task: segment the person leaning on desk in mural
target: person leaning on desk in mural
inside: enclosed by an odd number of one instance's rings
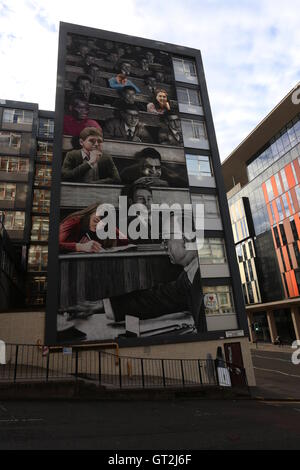
[[[111,156],[103,154],[102,148],[103,142],[103,136],[102,129],[91,127],[86,127],[80,134],[80,143],[81,149],[75,150],[68,152],[63,163],[62,170],[62,181],[83,183],[106,184],[121,184],[120,176]]]
[[[99,300],[95,302],[85,302],[63,310],[69,313],[70,319],[85,318],[95,314],[105,314],[108,320],[116,322],[124,322],[126,315],[136,316],[141,320],[145,320],[156,318],[174,313],[189,311],[192,315],[194,320],[194,325],[198,332],[202,332],[206,330],[206,326],[205,311],[203,305],[203,297],[199,265],[198,254],[197,250],[187,250],[186,242],[183,238],[179,239],[173,238],[167,241],[166,245],[171,263],[182,266],[183,270],[176,280],[170,282],[158,284],[149,289],[139,290],[113,297]]]
[[[100,202],[92,205],[84,209],[71,214],[61,222],[59,232],[59,245],[61,253],[99,253],[115,247],[128,245],[128,240],[116,227],[116,239],[110,240],[111,239],[100,240],[97,236],[96,230],[99,222],[101,222],[101,218],[97,214],[97,209],[101,204]]]

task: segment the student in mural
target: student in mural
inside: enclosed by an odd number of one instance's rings
[[[160,129],[158,138],[160,145],[182,145],[183,142],[180,119],[179,116],[171,111],[170,111],[164,115],[165,128]]]
[[[161,115],[165,114],[165,113],[170,111],[170,104],[168,100],[168,96],[167,92],[163,89],[157,89],[155,92],[154,97],[154,101],[148,104],[147,107],[147,112],[154,114]]]
[[[120,174],[123,184],[129,184],[138,181],[144,183],[150,182],[154,186],[188,187],[188,183],[187,178],[184,179],[181,175],[171,170],[162,164],[162,158],[160,153],[155,148],[148,147],[135,154],[136,163],[124,169]]]
[[[147,93],[152,96],[156,94],[155,93],[157,86],[157,82],[155,77],[152,76],[148,76],[150,77],[145,78],[144,82],[145,82]]]
[[[113,106],[119,109],[125,108],[128,105],[134,105],[136,102],[136,96],[137,94],[135,88],[131,86],[126,86],[119,90],[118,89],[119,98],[114,101]]]
[[[87,102],[89,102],[92,89],[92,80],[90,76],[88,75],[81,75],[77,77],[75,84],[75,91],[76,91],[82,94],[85,98]]]
[[[69,110],[68,108],[69,114],[64,115],[64,135],[73,136],[79,136],[83,129],[88,127],[92,127],[97,128],[101,130],[101,127],[98,122],[88,117],[89,113],[89,104],[85,96],[81,93],[75,93],[70,97]]]
[[[99,300],[95,302],[84,302],[76,306],[66,309],[72,318],[81,317],[88,317],[95,314],[105,314],[109,321],[120,322],[125,321],[126,315],[136,316],[141,320],[157,318],[174,313],[189,311],[193,316],[195,327],[199,333],[206,331],[206,323],[205,314],[202,302],[203,298],[199,265],[198,254],[196,250],[187,250],[185,238],[177,239],[172,238],[166,242],[166,247],[171,263],[183,267],[182,271],[176,280],[163,284],[159,284],[149,289],[136,291],[113,297]]]
[[[125,87],[125,86],[129,86],[133,87],[136,91],[136,93],[140,93],[141,92],[139,88],[130,80],[128,78],[131,72],[131,64],[128,62],[121,62],[119,69],[120,70],[116,77],[114,77],[109,80],[109,84],[110,88],[114,89],[119,90]]]
[[[128,240],[116,227],[116,239],[110,240],[111,239],[101,240],[97,236],[96,230],[101,218],[97,214],[97,209],[101,204],[100,202],[92,205],[82,210],[76,212],[68,216],[61,222],[59,232],[59,245],[61,253],[99,253],[118,246],[128,246]]]
[[[62,180],[65,181],[82,183],[111,184],[121,184],[120,176],[111,156],[104,154],[102,149],[103,143],[103,135],[101,129],[93,127],[86,127],[80,134],[80,143],[81,149],[68,152],[63,163],[62,170]]]
[[[136,105],[125,105],[120,109],[120,118],[114,118],[106,121],[104,129],[104,135],[106,139],[110,139],[123,140],[134,142],[146,142],[151,143],[152,141],[150,134],[143,123],[140,122],[139,111]]]

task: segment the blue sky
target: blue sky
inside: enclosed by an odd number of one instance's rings
[[[0,0],[0,55],[1,59],[0,98],[37,102],[42,109],[54,109],[55,95],[59,20],[193,47],[201,50],[202,54],[221,158],[225,158],[258,123],[300,80],[300,55],[299,0],[207,0],[175,0],[171,1],[145,0],[90,0],[86,2],[79,0]]]

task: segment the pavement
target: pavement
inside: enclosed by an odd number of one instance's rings
[[[243,401],[226,400],[172,401],[166,402],[97,402],[93,401],[79,402],[28,401],[8,402],[0,402],[0,450],[21,450],[88,449],[112,450],[112,455],[119,450],[155,450],[159,449],[163,451],[205,449],[211,450],[228,449],[232,450],[245,449],[300,449],[300,403],[263,402],[247,400]]]
[[[253,397],[289,400],[300,400],[300,364],[295,366],[292,362],[292,353],[295,351],[291,348],[283,350],[281,347],[264,347],[264,349],[251,349],[252,357],[257,386],[252,392]]]

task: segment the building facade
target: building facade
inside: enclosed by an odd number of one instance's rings
[[[54,123],[54,112],[39,111],[37,104],[0,100],[0,215],[3,226],[13,248],[17,262],[24,271],[26,288],[24,294],[23,302],[19,302],[18,306],[44,306],[47,286],[47,264],[50,200],[51,170],[53,151]]]
[[[293,103],[292,97],[295,90],[292,90],[223,163],[223,173],[226,186],[240,275],[252,339],[275,342],[278,335],[284,341],[290,343],[296,339],[300,339],[298,307],[299,303],[300,271],[299,241],[300,229],[299,217],[300,205],[300,190],[299,186],[300,170],[300,106]]]
[[[61,23],[55,132],[53,143],[53,115],[33,109],[33,122],[22,131],[30,146],[15,156],[26,159],[26,202],[5,207],[5,212],[24,212],[24,229],[13,239],[20,250],[23,264],[27,269],[27,292],[28,306],[40,306],[39,311],[31,309],[15,314],[6,313],[0,316],[0,330],[3,339],[9,342],[43,342],[47,344],[102,343],[112,342],[122,347],[124,354],[151,357],[215,357],[220,346],[227,361],[246,367],[249,384],[255,384],[249,350],[248,329],[223,178],[200,51],[194,49]],[[116,207],[119,195],[126,194],[134,200],[132,187],[141,180],[150,202],[190,204],[196,226],[197,206],[202,206],[204,226],[197,239],[196,264],[171,264],[166,248],[171,249],[161,233],[156,241],[148,237],[145,243],[135,243],[128,238],[124,251],[114,244],[95,254],[91,249],[99,246],[92,224],[92,216],[99,217],[90,209],[100,202]],[[101,139],[107,167],[95,169],[96,154],[83,151],[83,142],[91,136]],[[146,294],[154,306],[145,313],[145,301],[136,308],[124,309],[125,302],[139,299]],[[99,299],[111,301],[114,316],[110,319],[106,308],[100,312]],[[28,108],[17,103],[4,102],[3,106],[14,110]],[[47,310],[43,308],[47,278],[46,267],[48,263]],[[121,92],[124,87],[134,95],[133,102]],[[148,159],[142,169],[140,161],[146,154]],[[164,106],[159,104],[159,92],[163,95]],[[81,223],[82,212],[90,217]],[[87,129],[94,128],[91,134],[81,133]],[[175,283],[178,289],[166,292]],[[162,297],[156,294],[163,284]],[[126,126],[120,122],[126,114]],[[118,308],[120,312],[119,322],[115,314]],[[2,133],[13,132],[3,127]],[[10,185],[19,183],[12,179]]]

